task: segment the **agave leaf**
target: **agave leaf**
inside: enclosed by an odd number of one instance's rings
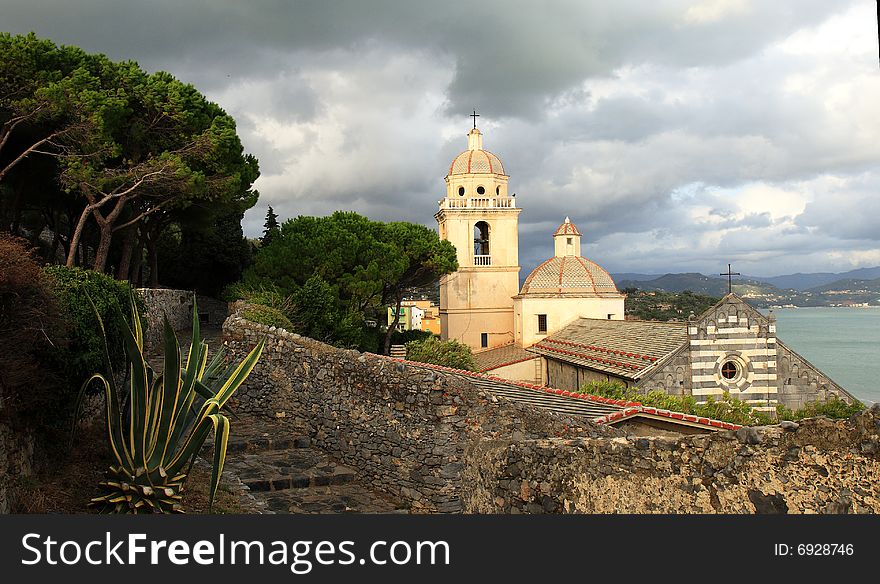
[[[173,429],[173,421],[181,395],[180,347],[177,337],[166,316],[164,320],[164,344],[165,356],[163,377],[164,381],[161,393],[158,397],[161,401],[160,412],[157,417],[155,431],[156,440],[149,458],[150,467],[156,468],[162,465]],[[154,399],[158,399],[154,394]]]
[[[138,465],[146,466],[145,454],[147,438],[147,417],[150,412],[150,406],[148,402],[147,367],[137,335],[127,324],[122,327],[126,354],[128,358],[131,377],[129,384],[130,419],[129,428],[129,439],[130,449],[133,461]],[[140,331],[140,317],[133,303],[134,313],[131,320],[135,323],[135,329]]]
[[[80,392],[81,395],[85,393],[86,389],[93,381],[98,380],[103,383],[105,392],[106,424],[108,439],[113,455],[119,465],[131,464],[132,460],[129,452],[126,447],[119,408],[118,400],[111,384],[103,375],[96,373],[84,383]]]
[[[265,340],[261,340],[252,350],[242,362],[237,366],[232,374],[217,393],[216,398],[221,408],[232,395],[249,375],[255,366],[265,346]]]
[[[220,407],[215,400],[207,400],[202,406],[199,412],[196,416],[196,420],[188,435],[182,439],[182,447],[177,451],[172,459],[166,466],[167,471],[172,474],[177,473],[187,461],[196,456],[201,448],[207,435],[208,430],[210,429],[208,417],[213,414],[218,413]]]
[[[225,461],[230,427],[229,420],[221,414],[214,414],[209,417],[213,423],[215,439],[214,444],[213,464],[209,500],[209,511],[212,509],[218,487],[220,482]]]

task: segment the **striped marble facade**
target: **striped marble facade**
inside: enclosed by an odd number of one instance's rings
[[[708,396],[720,398],[726,391],[732,396],[748,403],[758,410],[775,410],[777,399],[777,344],[775,318],[764,316],[732,294],[698,319],[687,322],[690,351],[691,392],[698,401],[705,401]],[[729,362],[736,368],[736,374],[728,380],[722,373],[722,367]]]

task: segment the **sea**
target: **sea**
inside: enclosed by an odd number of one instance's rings
[[[778,308],[773,310],[777,320],[777,335],[780,340],[807,359],[836,382],[867,405],[880,401],[880,307],[811,307],[807,308]],[[766,315],[768,310],[761,310]]]

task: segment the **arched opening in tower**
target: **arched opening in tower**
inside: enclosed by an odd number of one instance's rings
[[[489,239],[489,225],[484,221],[478,221],[474,227],[474,256],[490,256]]]

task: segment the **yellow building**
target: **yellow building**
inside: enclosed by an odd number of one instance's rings
[[[441,278],[440,295],[441,338],[456,339],[476,349],[506,345],[514,341],[514,315],[513,298],[519,289],[518,234],[518,217],[521,210],[515,206],[515,198],[508,195],[508,178],[499,157],[483,148],[481,131],[474,127],[468,134],[468,149],[456,156],[445,179],[447,187],[446,197],[439,202],[439,211],[435,214],[441,239],[449,240],[456,247],[459,270]]]
[[[554,234],[555,255],[537,267],[526,279],[521,291],[519,285],[518,238],[518,220],[521,209],[516,206],[515,196],[508,195],[508,177],[498,156],[483,149],[481,132],[475,127],[468,133],[468,148],[453,160],[446,178],[447,192],[435,215],[440,237],[453,243],[457,250],[459,270],[440,279],[440,306],[441,338],[459,340],[473,348],[480,369],[504,377],[543,383],[545,375],[542,358],[525,349],[579,318],[623,320],[624,316],[624,298],[607,272],[597,264],[581,256],[580,231],[567,217]]]

